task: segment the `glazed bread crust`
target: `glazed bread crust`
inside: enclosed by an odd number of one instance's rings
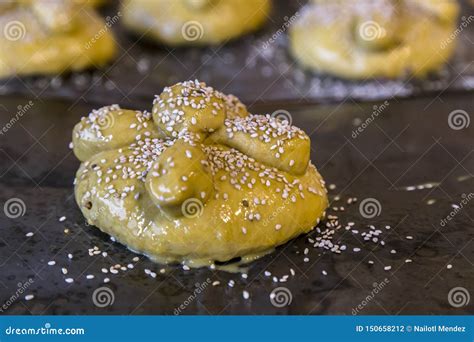
[[[316,71],[350,79],[362,79],[374,77],[396,78],[410,74],[421,77],[430,72],[440,69],[452,55],[456,45],[450,37],[456,28],[459,9],[457,2],[453,0],[440,1],[434,0],[417,0],[341,1],[315,0],[302,10],[301,16],[290,31],[291,52],[301,64]]]
[[[114,57],[116,52],[115,42],[111,32],[105,21],[89,6],[72,1],[58,0],[14,1],[5,7],[0,8],[0,29],[4,34],[0,36],[0,44],[2,48],[0,54],[0,77],[13,75],[48,74],[58,74],[68,70],[75,71],[104,65]]]
[[[122,11],[124,15],[124,22],[132,31],[146,35],[152,39],[170,45],[207,45],[218,44],[256,30],[265,22],[270,11],[270,0],[128,0],[123,2]]]
[[[123,110],[117,106],[106,107],[93,112],[76,126],[73,133],[74,152],[82,162],[76,177],[75,194],[77,203],[89,223],[96,226],[131,248],[161,262],[183,262],[193,266],[209,265],[216,261],[226,261],[236,258],[262,254],[313,228],[324,215],[328,202],[323,179],[309,160],[310,148],[308,136],[301,130],[270,116],[251,115],[237,99],[223,94],[197,81],[181,83],[166,89],[155,101],[152,113]]]

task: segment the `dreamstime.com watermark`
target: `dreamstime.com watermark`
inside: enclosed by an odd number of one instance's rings
[[[262,44],[262,49],[265,50],[271,45],[275,43],[275,42],[280,36],[284,35],[287,30],[293,25],[300,15],[300,14],[301,13],[297,12],[295,14],[290,17],[286,16],[284,18],[284,22],[280,28],[266,41]]]
[[[474,16],[470,15],[469,17],[464,16],[461,18],[461,22],[457,29],[453,31],[449,37],[443,41],[440,46],[442,50],[443,49],[444,49],[449,45],[456,40],[456,39],[474,20]]]
[[[20,21],[16,20],[12,20],[5,25],[3,30],[3,34],[6,39],[12,42],[15,42],[24,39],[26,35],[26,28],[24,24]]]
[[[108,16],[105,19],[105,23],[103,27],[85,44],[85,48],[88,50],[96,43],[107,33],[111,30],[111,29],[120,19],[122,17],[122,13],[118,10],[117,14],[112,17]]]
[[[199,294],[203,293],[206,289],[212,282],[210,278],[207,278],[205,282],[201,283],[196,283],[192,294],[188,296],[185,301],[176,308],[174,310],[174,315],[179,315],[197,298]]]
[[[11,295],[3,304],[0,308],[0,313],[2,313],[6,311],[13,303],[19,299],[34,282],[34,280],[30,278],[25,282],[23,283],[19,282],[17,285],[17,289],[14,294]]]
[[[462,194],[462,200],[457,204],[453,204],[453,209],[445,218],[441,219],[440,224],[444,228],[448,223],[450,221],[461,211],[463,210],[465,206],[467,206],[469,202],[473,199],[474,199],[474,193],[470,193],[468,194]]]
[[[85,225],[88,226],[93,226],[97,219],[107,211],[107,207],[102,206],[97,209],[97,210],[90,212],[89,220],[86,220]],[[92,202],[88,202],[87,207],[92,206]],[[92,209],[92,208],[93,207],[89,208]]]
[[[373,106],[373,110],[370,116],[364,121],[355,128],[352,132],[352,138],[355,139],[362,133],[363,133],[366,128],[371,125],[374,120],[387,109],[390,104],[387,100],[380,105],[375,105]]]
[[[92,299],[93,304],[97,307],[102,308],[109,306],[112,306],[115,301],[115,295],[113,291],[109,288],[104,286],[105,287],[100,287],[98,288],[93,292]]]
[[[288,194],[288,195],[284,202],[274,210],[261,221],[263,226],[266,227],[271,224],[275,224],[276,222],[277,217],[285,211],[289,205],[293,204],[296,197],[297,192],[297,188],[293,188]]]
[[[197,41],[203,38],[204,36],[204,27],[199,21],[193,20],[184,23],[181,29],[181,31],[183,38],[187,41],[192,42]]]
[[[359,211],[362,217],[366,218],[367,219],[371,219],[376,217],[380,215],[382,211],[382,207],[380,202],[377,199],[373,198],[367,198],[363,200],[362,200],[359,206]]]
[[[468,290],[466,288],[462,287],[454,287],[449,291],[448,296],[448,301],[451,306],[455,308],[460,308],[468,305],[470,301],[470,294]]]
[[[291,113],[286,110],[282,109],[281,109],[274,111],[271,115],[270,114],[271,118],[275,119],[282,123],[284,123],[287,125],[291,126],[293,121]]]
[[[202,215],[204,209],[204,205],[201,200],[200,200],[196,198],[188,198],[182,203],[181,207],[181,211],[184,216],[188,218],[194,218],[198,217]]]
[[[43,327],[35,328],[29,328],[31,327],[24,328],[14,327],[10,326],[5,329],[5,335],[29,335],[33,336],[38,335],[36,336],[55,335],[85,335],[85,328],[53,328],[50,323],[45,323]]]
[[[4,212],[5,216],[11,219],[15,219],[24,216],[26,212],[26,205],[24,201],[22,199],[18,198],[9,198],[4,204]]]
[[[293,297],[291,292],[288,288],[284,287],[276,287],[270,294],[270,301],[273,306],[279,308],[285,307],[290,305],[292,301]]]
[[[465,111],[461,109],[459,109],[452,111],[448,116],[448,124],[450,128],[457,131],[465,129],[469,127],[470,125],[470,115]]]
[[[373,288],[371,292],[354,308],[352,310],[352,315],[358,315],[377,295],[379,293],[390,283],[390,279],[386,278],[384,280],[379,283],[375,282],[373,284]]]
[[[366,41],[374,41],[374,40],[383,38],[387,33],[384,27],[382,27],[379,23],[375,21],[370,20],[362,23],[359,28],[359,34],[362,39]]]
[[[0,131],[0,135],[3,135],[7,133],[9,129],[11,129],[28,111],[34,106],[34,102],[33,101],[29,101],[28,103],[24,105],[20,105],[17,107],[17,111],[15,115],[2,127]]]

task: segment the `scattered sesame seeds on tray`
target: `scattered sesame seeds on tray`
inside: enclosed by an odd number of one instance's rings
[[[105,314],[170,314],[191,296],[195,297],[181,314],[349,314],[377,285],[384,284],[376,299],[365,307],[361,314],[397,313],[408,314],[424,314],[423,306],[430,305],[434,313],[457,314],[468,313],[468,308],[455,309],[448,304],[447,295],[450,289],[459,286],[468,288],[474,279],[468,271],[474,255],[472,228],[473,206],[461,204],[470,198],[473,178],[466,171],[474,169],[474,157],[470,152],[473,126],[462,132],[449,129],[446,116],[456,107],[472,108],[472,96],[442,95],[442,102],[430,106],[431,98],[394,102],[380,118],[356,139],[351,138],[354,116],[365,117],[371,110],[372,104],[347,104],[343,106],[299,107],[291,110],[294,123],[305,130],[314,142],[312,154],[328,182],[330,204],[326,217],[312,232],[291,241],[237,273],[228,272],[232,265],[215,264],[209,268],[184,270],[182,265],[161,265],[131,251],[98,230],[86,225],[71,196],[71,181],[78,163],[69,155],[69,137],[64,137],[58,132],[70,130],[78,118],[95,106],[82,104],[74,107],[65,115],[69,103],[51,101],[36,104],[31,113],[23,118],[22,125],[37,136],[52,126],[48,138],[40,141],[49,152],[45,156],[37,143],[19,164],[30,176],[20,173],[9,159],[0,165],[2,196],[21,198],[26,206],[25,216],[12,219],[0,214],[0,224],[8,235],[8,240],[0,241],[0,255],[6,275],[2,280],[5,286],[0,291],[4,298],[9,298],[22,285],[23,293],[7,310],[7,314]],[[10,139],[0,136],[1,144],[11,156],[19,158],[25,151],[24,141],[34,143],[25,130],[17,124],[9,134]],[[114,304],[101,308],[93,304],[93,292],[100,288],[108,288],[114,295]],[[278,306],[276,288],[283,288],[293,296],[290,305]],[[361,204],[372,197],[381,204],[374,212],[361,211]],[[277,108],[259,105],[252,112],[271,112]],[[19,99],[3,101],[7,109],[16,108]],[[442,223],[452,213],[458,214]],[[440,186],[425,186],[436,183]]]

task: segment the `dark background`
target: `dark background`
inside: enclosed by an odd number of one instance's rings
[[[472,26],[460,38],[460,51],[442,73],[425,80],[348,82],[300,70],[286,53],[284,36],[271,57],[254,55],[256,47],[280,27],[285,15],[291,15],[299,6],[298,2],[278,1],[267,28],[226,46],[203,49],[170,49],[136,41],[119,26],[114,27],[122,47],[121,58],[104,70],[62,76],[55,79],[41,77],[4,79],[0,99],[0,125],[5,126],[22,106],[33,100],[34,105],[0,137],[0,205],[14,197],[25,202],[25,216],[10,219],[0,210],[0,302],[5,302],[17,291],[18,283],[35,280],[26,293],[36,295],[32,301],[24,301],[24,293],[5,310],[3,314],[171,314],[194,293],[196,286],[209,280],[221,282],[218,286],[209,286],[182,310],[182,314],[350,314],[373,290],[375,282],[388,284],[360,310],[360,314],[474,314],[473,301],[458,309],[448,303],[449,290],[462,286],[474,295],[474,203],[469,203],[445,227],[440,223],[467,194],[474,192],[474,124],[461,130],[450,129],[448,115],[455,110],[463,110],[472,118],[473,106]],[[312,138],[312,159],[328,183],[337,187],[329,192],[331,201],[338,195],[342,198],[331,206],[345,205],[345,212],[329,212],[338,215],[341,223],[354,222],[360,233],[372,225],[383,231],[384,246],[363,242],[360,236],[341,230],[336,233],[336,240],[347,244],[348,250],[340,255],[313,248],[303,235],[252,264],[246,280],[238,274],[202,269],[184,271],[179,267],[154,264],[142,256],[134,269],[114,275],[101,273],[101,268],[116,264],[127,265],[136,255],[95,228],[87,226],[73,199],[73,179],[79,163],[68,148],[72,127],[92,109],[115,102],[134,109],[150,109],[153,98],[165,85],[193,77],[197,77],[226,92],[240,96],[254,113],[270,113],[282,109],[290,112],[294,124],[304,129]],[[376,198],[381,204],[381,214],[372,220],[361,217],[358,202],[366,198]],[[291,305],[281,308],[271,305],[269,294],[280,285],[288,288],[293,296]],[[98,308],[92,302],[93,291],[105,285],[113,291],[115,300],[110,307]],[[352,131],[386,99],[390,105],[357,137],[352,137]],[[284,283],[275,283],[262,273],[266,270],[279,277],[289,273],[291,267],[297,274]],[[405,187],[431,182],[441,183],[438,187],[407,192]],[[94,246],[108,252],[108,257],[89,257],[88,250]],[[150,65],[142,75],[136,69],[143,57]],[[156,280],[145,274],[144,268],[158,273]],[[343,201],[354,196],[360,200],[348,206]],[[307,246],[310,261],[305,264],[303,252]],[[69,268],[68,276],[61,274],[61,266]],[[242,297],[242,290],[250,292],[250,300]],[[95,274],[95,279],[86,281],[85,274]],[[76,279],[71,285],[63,280],[68,277]],[[253,55],[259,62],[246,64]],[[56,266],[47,266],[48,260],[56,260]],[[230,279],[236,281],[233,288],[226,285]],[[363,249],[358,253],[351,251],[355,246]],[[102,282],[105,277],[112,279],[107,285]],[[34,237],[24,237],[27,232],[34,232]],[[312,90],[307,84],[320,84]],[[67,217],[64,222],[57,221],[62,215]],[[113,15],[113,7],[104,11]],[[407,257],[414,262],[405,264]],[[157,272],[164,267],[166,274]]]
[[[80,117],[93,107],[80,104],[70,110],[70,102],[46,101],[37,103],[5,136],[1,137],[0,204],[13,197],[22,199],[26,205],[26,215],[12,220],[0,214],[1,237],[0,242],[0,297],[6,300],[16,291],[18,282],[35,279],[28,292],[37,296],[31,301],[18,300],[5,312],[9,314],[62,314],[83,313],[106,314],[170,314],[193,293],[196,284],[201,284],[208,278],[222,282],[217,288],[210,286],[184,310],[183,314],[349,314],[372,291],[374,282],[390,281],[360,314],[473,314],[473,304],[456,310],[447,303],[450,288],[461,286],[472,291],[474,251],[474,207],[471,202],[444,228],[440,223],[462,199],[462,195],[473,191],[474,177],[461,181],[463,176],[473,176],[474,163],[473,144],[473,127],[458,131],[449,128],[447,118],[452,109],[463,108],[472,114],[474,108],[471,92],[463,95],[443,96],[434,101],[430,98],[394,101],[357,139],[351,138],[354,118],[365,118],[372,109],[372,104],[349,104],[290,108],[295,123],[310,133],[313,145],[312,158],[327,181],[338,186],[329,192],[332,200],[337,193],[342,197],[375,198],[382,204],[381,215],[373,219],[363,219],[357,205],[347,206],[347,212],[338,214],[342,223],[353,221],[360,231],[367,230],[367,224],[384,230],[385,247],[362,242],[361,237],[342,230],[337,233],[337,239],[348,244],[348,251],[338,256],[312,247],[303,236],[281,247],[274,253],[252,264],[246,281],[237,274],[200,269],[185,272],[179,267],[166,267],[167,272],[154,279],[144,274],[145,267],[157,272],[163,266],[154,264],[143,257],[133,270],[117,275],[106,275],[112,279],[107,286],[115,292],[115,304],[103,309],[94,306],[90,297],[106,276],[99,271],[117,263],[126,265],[136,255],[94,228],[87,226],[73,199],[72,179],[79,164],[68,148],[69,132]],[[269,293],[280,285],[291,290],[294,299],[289,307],[275,309],[269,301]],[[262,274],[267,270],[280,277],[288,273],[291,266],[297,274],[286,283],[276,284]],[[2,101],[7,110],[0,110],[0,117],[5,118],[25,98],[11,97]],[[409,192],[402,187],[440,181],[440,187]],[[95,245],[110,255],[106,258],[89,256],[87,250]],[[77,280],[72,284],[66,284],[60,267],[68,267],[69,275]],[[251,109],[256,112],[273,111],[276,107],[256,106]],[[304,247],[310,247],[310,263],[303,263]],[[251,300],[243,300],[243,289],[249,290]],[[95,280],[85,280],[85,274],[96,274]],[[233,289],[226,285],[229,279],[237,281]],[[47,266],[48,260],[57,260],[57,266]],[[352,253],[352,247],[362,247],[362,252]],[[30,239],[24,236],[29,231],[36,232]],[[392,265],[392,271],[383,271],[385,265]],[[57,221],[63,214],[68,218],[65,222]],[[406,258],[412,258],[414,263],[404,264]],[[392,229],[385,232],[384,225],[392,225]],[[67,227],[71,232],[67,236],[62,231]],[[436,199],[436,203],[428,205],[428,199]],[[73,261],[67,258],[68,252],[74,255]],[[446,269],[446,264],[454,264],[451,270]],[[404,239],[408,235],[414,236],[413,240]]]

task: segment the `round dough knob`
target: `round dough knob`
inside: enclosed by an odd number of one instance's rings
[[[155,100],[152,113],[155,123],[161,131],[168,136],[174,138],[178,137],[180,132],[188,132],[209,134],[213,132],[223,125],[226,114],[226,106],[223,94],[197,81],[190,81],[179,83],[171,87],[166,88]]]

